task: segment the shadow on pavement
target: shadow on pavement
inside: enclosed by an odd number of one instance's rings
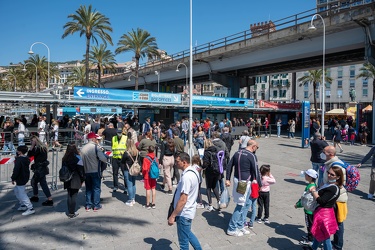
[[[278,144],[278,145],[287,147],[296,148],[300,148],[301,150],[301,146],[300,145],[296,146],[298,145],[283,144]]]
[[[269,238],[267,242],[269,246],[273,249],[284,250],[301,249],[301,246],[296,246],[291,240],[284,238],[280,238],[273,237]]]
[[[281,235],[285,236],[291,239],[298,240],[300,240],[300,237],[306,234],[307,233],[300,229],[305,227],[301,225],[285,224],[280,224],[276,222],[271,222],[268,226],[275,229],[275,233]],[[294,247],[295,244],[291,242],[291,243]],[[277,247],[276,247],[276,248],[280,249]]]
[[[162,238],[158,240],[154,239],[156,238],[149,237],[148,238],[144,238],[144,242],[151,245],[151,250],[169,250],[174,249],[170,246],[172,243],[173,242],[167,239]]]
[[[306,186],[307,184],[307,182],[293,179],[284,179],[284,181],[295,184],[302,185]]]
[[[232,215],[233,214],[226,211],[221,210],[220,212],[215,210],[215,211],[210,212],[206,211],[202,213],[202,215],[205,219],[206,218],[208,224],[212,227],[216,227],[221,229],[226,233],[229,221]]]

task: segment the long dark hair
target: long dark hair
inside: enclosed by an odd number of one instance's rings
[[[73,159],[75,155],[79,155],[79,152],[75,144],[76,143],[72,143],[68,144],[65,154],[62,159],[63,162],[66,162],[70,160],[68,159]]]

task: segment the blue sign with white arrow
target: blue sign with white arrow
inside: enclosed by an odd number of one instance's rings
[[[131,102],[152,103],[175,104],[181,104],[181,95],[179,94],[166,93],[152,92],[132,91],[124,90],[113,89],[99,88],[92,88],[75,86],[74,89],[74,99],[93,100],[99,100],[118,101]]]

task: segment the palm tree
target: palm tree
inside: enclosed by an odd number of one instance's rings
[[[112,28],[108,18],[102,14],[95,10],[93,10],[91,5],[87,8],[81,5],[75,14],[71,14],[67,17],[72,19],[72,21],[66,23],[63,27],[65,29],[62,38],[64,38],[69,35],[78,32],[80,33],[80,36],[85,35],[86,39],[86,50],[85,57],[86,77],[84,86],[89,86],[89,58],[90,44],[91,38],[97,45],[98,43],[97,36],[99,36],[105,44],[108,42],[113,45],[112,39],[108,32],[112,32]]]
[[[323,70],[321,69],[318,70],[310,70],[308,71],[308,75],[302,76],[297,80],[301,82],[300,86],[310,84],[308,83],[312,83],[313,85],[313,96],[314,100],[315,116],[318,121],[317,103],[316,98],[316,93],[317,83],[321,83],[322,82]],[[329,83],[333,82],[332,81],[332,78],[327,76],[325,76],[325,81]],[[322,93],[323,95],[326,93]]]
[[[98,86],[100,89],[101,85],[101,76],[103,73],[104,69],[108,69],[113,72],[114,72],[116,68],[115,65],[117,65],[114,55],[111,51],[106,49],[106,45],[102,44],[101,43],[99,47],[95,46],[92,46],[92,51],[91,49],[89,59],[92,64],[97,67],[98,71]]]
[[[118,47],[115,51],[116,55],[121,53],[130,51],[134,52],[136,65],[135,70],[135,90],[138,90],[138,80],[139,62],[140,58],[145,58],[143,57],[148,56],[148,58],[152,58],[154,56],[159,56],[158,47],[157,48],[156,38],[151,36],[149,32],[143,29],[137,28],[136,32],[134,29],[126,34],[122,35],[118,43]]]
[[[85,66],[76,66],[78,67],[74,67],[72,71],[72,74],[68,76],[66,84],[73,87],[76,86],[85,86],[86,80],[86,71]],[[95,82],[91,80],[90,79],[88,87],[89,86],[95,86]]]
[[[374,102],[375,98],[375,67],[370,63],[365,63],[362,68],[359,69],[362,71],[361,73],[357,75],[357,79],[362,77],[366,79],[371,78],[373,79],[372,83],[373,87],[373,95],[372,99]]]
[[[30,62],[36,65],[38,73],[38,87],[37,92],[39,92],[42,84],[45,88],[48,84],[47,82],[48,76],[48,62],[45,56],[41,57],[37,54],[32,54],[26,61],[25,59],[25,64]],[[28,70],[26,73],[26,78],[27,76],[30,80],[35,79],[35,67],[32,65],[27,65],[26,68]]]

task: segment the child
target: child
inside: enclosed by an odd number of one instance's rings
[[[28,182],[30,177],[30,173],[29,166],[30,162],[29,158],[25,155],[28,150],[27,146],[24,145],[17,147],[17,155],[18,155],[15,159],[14,167],[12,177],[11,175],[12,185],[16,184],[15,189],[14,187],[14,192],[18,200],[20,205],[17,210],[20,211],[25,211],[21,214],[24,216],[34,214],[35,212],[29,198],[26,193],[25,188],[26,183]]]
[[[155,191],[156,185],[156,181],[158,180],[150,178],[149,173],[151,167],[152,161],[155,159],[157,161],[154,151],[155,151],[155,147],[151,144],[148,148],[148,152],[147,156],[143,158],[142,170],[142,174],[144,179],[144,187],[146,190],[146,204],[142,206],[147,209],[155,209],[156,207],[155,203],[156,199],[156,189]]]
[[[269,224],[269,213],[270,193],[269,195],[270,189],[270,185],[276,183],[275,179],[272,175],[270,171],[270,165],[263,165],[260,167],[260,171],[262,178],[262,186],[260,189],[258,200],[258,214],[256,220],[259,224],[263,222]],[[261,218],[263,211],[263,207],[265,211],[265,212],[263,220]]]
[[[199,202],[197,204],[197,208],[205,209],[204,208],[204,206],[202,202],[202,197],[200,189],[201,189],[202,177],[202,173],[201,160],[200,155],[197,155],[197,154],[192,157],[192,166],[196,169],[199,174],[200,179],[199,184],[198,193],[198,197],[197,197]]]
[[[303,235],[303,240],[299,242],[302,245],[307,245],[311,246],[312,245],[313,237],[311,232],[311,228],[313,223],[313,212],[308,210],[304,209],[305,215],[305,221],[308,233],[307,237]],[[308,169],[308,170],[304,172],[305,178],[305,179],[308,183],[304,191],[306,191],[310,190],[310,188],[314,186],[317,187],[316,182],[315,184],[317,177],[318,179],[318,174],[315,170],[311,169]],[[299,208],[303,207],[301,203],[301,198],[294,206],[295,208]]]

